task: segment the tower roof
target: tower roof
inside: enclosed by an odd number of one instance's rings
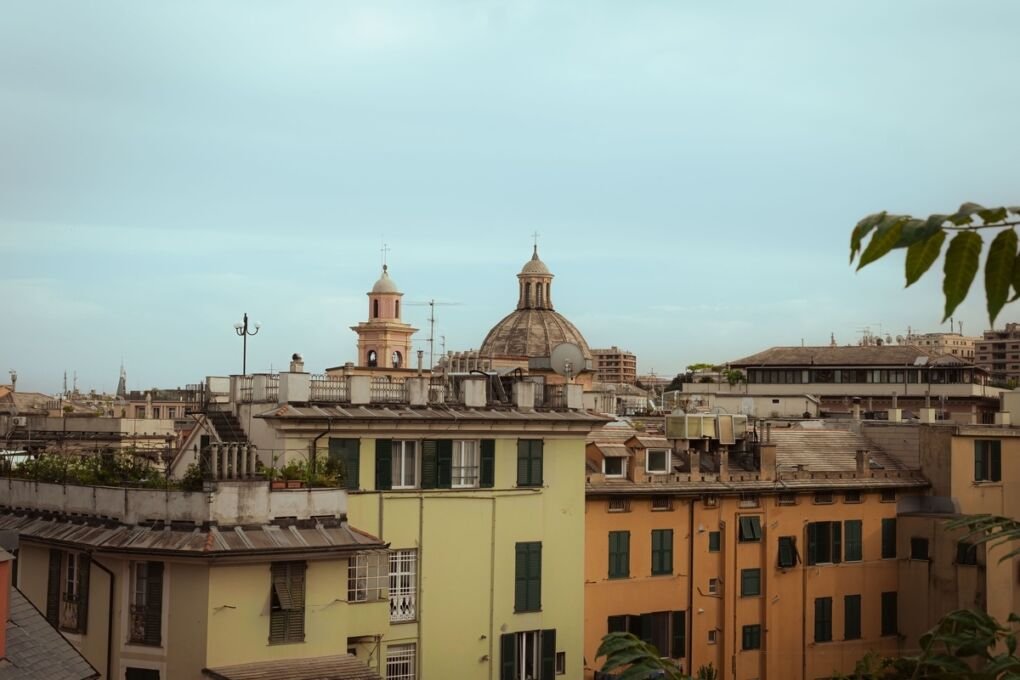
[[[537,253],[537,245],[535,245],[532,257],[523,267],[520,273],[522,275],[537,275],[552,276],[551,272],[545,264],[539,257]]]
[[[393,294],[400,293],[396,284],[389,276],[387,265],[383,265],[383,269],[382,274],[372,287],[371,294]]]

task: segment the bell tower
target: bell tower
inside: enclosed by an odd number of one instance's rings
[[[401,299],[403,295],[388,274],[388,266],[384,264],[380,278],[376,281],[368,295],[368,320],[350,328],[358,334],[358,367],[377,368],[408,368],[412,349],[412,335],[418,330],[401,321]]]
[[[554,310],[551,299],[551,284],[554,276],[538,256],[536,243],[531,259],[525,265],[517,276],[519,283],[519,300],[517,306],[517,310],[534,309]]]

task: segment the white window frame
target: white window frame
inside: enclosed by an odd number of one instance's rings
[[[516,633],[517,651],[515,673],[515,680],[531,680],[538,677],[541,671],[541,630],[535,630]],[[529,655],[531,656],[533,674],[527,674],[527,663]]]
[[[622,478],[626,476],[627,470],[627,462],[625,458],[603,458],[602,465],[602,472],[606,478]],[[619,460],[621,464],[621,471],[618,473],[608,473],[606,463],[610,460]]]
[[[78,605],[80,594],[80,573],[81,565],[79,553],[62,551],[61,556],[62,575],[59,598],[59,627],[63,630],[79,632],[80,628],[78,618]]]
[[[718,594],[719,590],[719,582],[718,578],[711,577],[708,581],[708,594]]]
[[[386,680],[416,680],[417,676],[416,667],[417,648],[415,643],[405,643],[387,645],[386,658],[386,667],[385,674]]]
[[[418,550],[392,550],[389,554],[389,583],[390,623],[412,622],[416,620],[417,604],[417,572]]]
[[[451,485],[454,488],[477,488],[479,484],[480,468],[480,440],[453,440],[452,447]]]
[[[708,644],[712,645],[717,644],[718,640],[718,631],[715,629],[710,629],[708,632]]]
[[[391,457],[392,489],[414,489],[420,487],[420,472],[421,446],[418,440],[394,440],[392,444]]]
[[[669,449],[646,449],[646,472],[649,474],[669,474],[671,467],[671,453]],[[653,452],[658,453],[660,452],[665,454],[665,464],[664,469],[652,469],[651,460]]]
[[[385,597],[389,579],[389,569],[387,553],[383,551],[368,551],[352,555],[348,561],[348,602],[373,602],[381,600]]]

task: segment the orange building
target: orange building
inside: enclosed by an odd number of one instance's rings
[[[816,678],[850,670],[867,651],[895,654],[898,647],[897,603],[896,502],[901,496],[921,493],[928,484],[920,474],[861,435],[844,430],[791,427],[754,432],[740,416],[699,415],[668,417],[667,438],[610,426],[594,434],[587,447],[585,617],[585,677],[592,678],[601,664],[594,653],[607,631],[630,631],[653,644],[688,673],[711,663],[723,680]]]

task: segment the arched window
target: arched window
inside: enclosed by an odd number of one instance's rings
[[[377,367],[377,354],[375,350],[369,350],[367,354],[367,365],[370,367]]]
[[[394,311],[395,317],[399,319],[400,315],[400,306],[399,308],[400,302],[398,298],[394,303]]]
[[[380,300],[377,299],[373,300],[373,318],[378,318],[379,316],[379,301]]]
[[[536,306],[540,307],[544,306],[543,301],[543,283],[536,283]]]
[[[532,306],[531,291],[531,283],[525,283],[525,306],[528,307]]]
[[[392,366],[395,368],[400,368],[402,365],[402,354],[398,351],[394,351],[392,354]]]

